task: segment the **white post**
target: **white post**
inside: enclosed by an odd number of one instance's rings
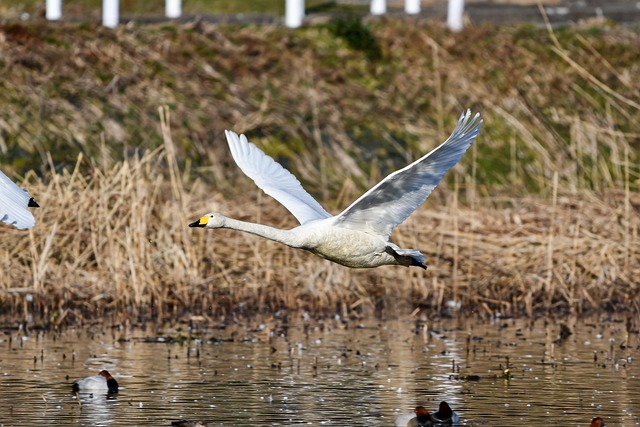
[[[405,0],[405,13],[410,14],[419,14],[421,10],[421,4],[420,0]]]
[[[371,15],[382,15],[386,13],[386,0],[371,0],[370,11]]]
[[[463,26],[464,4],[464,0],[449,0],[448,5],[447,26],[451,31],[458,32],[462,30]]]
[[[179,18],[182,14],[181,0],[166,0],[165,7],[165,14],[167,18]]]
[[[59,20],[62,16],[62,0],[46,0],[46,20]]]
[[[285,0],[285,23],[286,27],[291,28],[297,28],[301,26],[305,15],[305,4],[304,0]]]
[[[110,28],[114,28],[118,25],[119,21],[119,0],[103,0],[103,14],[102,19],[103,25]]]

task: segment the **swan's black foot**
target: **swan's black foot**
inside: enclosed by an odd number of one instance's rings
[[[33,197],[29,199],[28,206],[29,207],[40,207],[38,203],[35,201]]]
[[[384,249],[386,253],[394,257],[394,258],[398,263],[400,265],[408,267],[415,266],[422,268],[426,271],[428,268],[427,264],[424,264],[412,257],[407,255],[401,255],[397,253],[394,249],[388,246]]]

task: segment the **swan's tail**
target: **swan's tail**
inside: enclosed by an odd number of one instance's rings
[[[428,267],[424,262],[424,256],[419,250],[415,249],[402,249],[394,245],[395,246],[386,246],[385,251],[395,259],[399,265],[410,267],[411,266],[415,266],[420,267],[426,270]]]

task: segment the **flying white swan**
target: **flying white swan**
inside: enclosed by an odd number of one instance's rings
[[[13,182],[0,170],[0,220],[6,224],[11,225],[19,229],[32,228],[35,224],[35,220],[32,214],[26,207],[40,207],[26,190],[21,189]]]
[[[423,253],[416,249],[403,249],[389,241],[392,231],[426,200],[446,172],[457,163],[479,133],[482,122],[477,114],[472,118],[469,110],[462,114],[454,131],[444,143],[426,155],[409,165],[389,175],[335,217],[330,214],[303,189],[299,181],[289,172],[241,135],[225,130],[226,137],[234,160],[243,172],[254,181],[257,186],[284,205],[297,219],[301,225],[289,230],[277,229],[269,226],[232,219],[215,212],[207,214],[188,226],[192,227],[215,228],[228,228],[250,233],[285,244],[291,247],[305,249],[326,259],[348,267],[363,268],[385,265],[417,266],[426,269]]]

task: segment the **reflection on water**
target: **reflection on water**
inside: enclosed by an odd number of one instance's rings
[[[460,415],[464,425],[489,426],[586,426],[594,415],[603,416],[608,426],[640,426],[640,370],[638,366],[638,334],[633,332],[628,341],[624,322],[585,320],[572,321],[573,335],[558,343],[559,325],[539,320],[529,327],[526,320],[498,320],[485,324],[472,320],[436,320],[425,325],[412,319],[388,321],[309,321],[306,328],[301,316],[290,316],[291,323],[283,326],[282,319],[258,319],[245,325],[193,330],[190,340],[188,327],[162,329],[163,338],[151,330],[107,328],[85,331],[69,330],[60,334],[6,331],[0,337],[0,420],[4,426],[45,425],[127,426],[136,425],[170,425],[172,420],[202,420],[211,425],[271,425],[392,426],[396,416],[420,404],[435,410],[440,400],[447,400]],[[72,381],[95,373],[106,368],[120,383],[120,392],[114,396],[70,393]],[[508,363],[513,379],[503,379],[502,372]],[[480,380],[460,380],[466,375],[480,375]]]

